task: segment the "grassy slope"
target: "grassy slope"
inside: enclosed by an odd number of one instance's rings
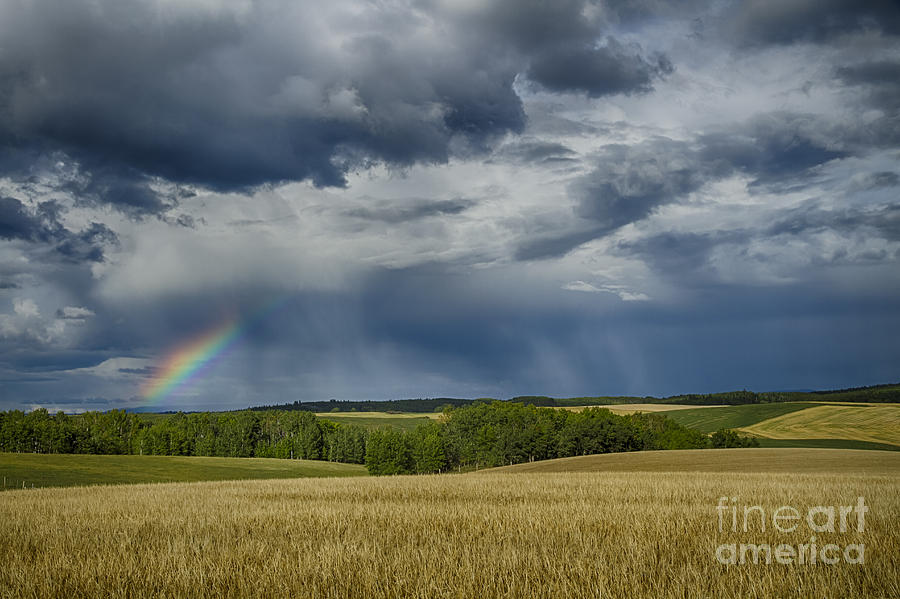
[[[180,482],[311,477],[362,476],[368,474],[363,466],[319,461],[254,458],[185,457],[108,455],[53,455],[0,453],[0,489],[5,476],[7,488],[21,488],[23,480],[27,487],[42,487],[159,482]]]
[[[669,412],[666,416],[685,426],[707,433],[711,433],[723,428],[742,428],[775,417],[813,407],[817,404],[794,402],[789,403],[749,404],[712,409],[699,408],[680,410]]]
[[[488,473],[616,472],[714,472],[737,473],[814,473],[886,475],[900,476],[900,454],[893,452],[838,449],[784,448],[754,448],[750,449],[722,449],[651,451],[580,456],[512,465],[480,471]]]
[[[775,439],[848,439],[878,443],[886,443],[900,446],[900,404],[883,404],[854,406],[842,405],[820,405],[804,410],[775,417],[742,427],[743,431],[763,437]]]

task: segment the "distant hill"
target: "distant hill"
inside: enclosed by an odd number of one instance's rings
[[[561,407],[639,403],[702,405],[735,405],[792,402],[841,402],[900,403],[900,383],[894,383],[835,390],[771,392],[735,391],[705,394],[685,394],[666,397],[606,396],[559,398],[544,396],[517,396],[505,401],[541,407]],[[315,412],[388,412],[392,411],[422,413],[440,411],[446,406],[459,407],[482,401],[494,401],[489,398],[472,399],[456,398],[419,398],[413,399],[347,401],[333,399],[326,401],[295,402],[283,404],[251,407],[252,410],[299,410]]]
[[[346,401],[332,399],[327,401],[296,402],[276,405],[250,407],[251,410],[298,410],[322,413],[329,412],[413,412],[424,413],[442,411],[445,406],[459,407],[471,404],[480,400],[453,398],[420,398],[416,399]]]

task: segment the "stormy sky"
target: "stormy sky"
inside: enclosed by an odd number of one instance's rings
[[[412,0],[301,2],[293,0],[0,0],[0,409],[229,409],[299,400],[544,395],[667,395],[686,392],[836,388],[900,381],[900,8],[893,0],[661,1]],[[167,355],[232,322],[236,339],[184,384],[151,402],[144,390],[163,373]]]

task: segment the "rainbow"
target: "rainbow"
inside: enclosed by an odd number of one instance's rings
[[[141,390],[145,401],[153,403],[163,399],[177,389],[187,384],[237,341],[245,329],[237,319],[231,318],[214,329],[203,333],[183,343],[168,354],[156,370],[152,378],[146,381]]]
[[[285,305],[289,298],[285,295],[266,303],[243,320],[236,317],[227,318],[218,326],[184,342],[169,353],[155,370],[153,376],[145,381],[141,388],[141,394],[145,402],[145,406],[157,403],[179,389],[195,380],[240,340],[244,333],[257,323]]]

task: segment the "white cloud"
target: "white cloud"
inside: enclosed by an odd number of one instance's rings
[[[79,320],[88,318],[94,316],[95,314],[92,310],[82,307],[70,306],[66,306],[57,311],[57,317],[60,318],[70,320]]]
[[[624,286],[618,285],[604,285],[598,286],[579,280],[565,284],[561,287],[565,290],[592,293],[610,293],[616,295],[623,301],[646,301],[651,300],[649,296],[643,293],[630,290]]]
[[[40,316],[40,312],[34,300],[28,298],[24,299],[16,299],[13,301],[14,311],[17,315],[27,318],[36,317]]]

